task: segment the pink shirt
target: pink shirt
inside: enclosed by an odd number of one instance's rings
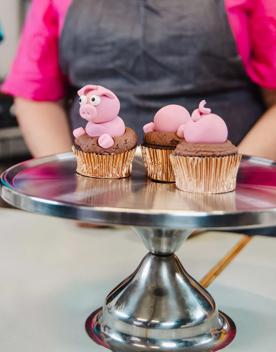
[[[72,0],[33,0],[24,28],[17,53],[11,71],[2,87],[3,91],[12,95],[39,101],[56,101],[65,96],[66,84],[58,63],[58,43],[66,14]],[[247,73],[253,82],[265,88],[276,89],[276,0],[225,0],[226,9],[237,47]]]

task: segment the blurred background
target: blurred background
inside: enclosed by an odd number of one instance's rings
[[[9,0],[7,1],[0,1],[0,39],[2,39],[0,43],[0,86],[8,72],[17,48],[20,33],[30,0]],[[10,166],[17,162],[28,159],[30,155],[22,137],[13,112],[13,99],[6,95],[0,93],[0,173]],[[7,207],[7,205],[0,197],[0,207]]]
[[[7,1],[0,1],[0,27],[3,33],[3,40],[0,44],[0,84],[2,83],[9,70],[13,58],[15,54],[21,30],[30,0],[9,0]],[[13,102],[12,98],[0,93],[0,171],[15,162],[28,158],[29,156],[26,146],[23,140],[14,115],[12,106]]]

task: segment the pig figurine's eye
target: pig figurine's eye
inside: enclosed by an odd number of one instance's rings
[[[100,96],[96,95],[92,95],[90,98],[90,101],[92,105],[96,106],[100,104],[101,100]]]
[[[84,95],[82,95],[79,97],[79,101],[80,105],[83,105],[87,103],[87,97]]]

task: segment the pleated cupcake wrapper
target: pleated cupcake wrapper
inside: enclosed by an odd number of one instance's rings
[[[174,150],[168,149],[158,149],[142,146],[142,155],[143,159],[147,172],[148,177],[154,180],[166,182],[174,182],[175,178],[174,174],[170,160],[170,156]]]
[[[183,191],[201,193],[224,193],[232,191],[236,188],[236,182],[239,165],[241,160],[241,156],[237,154],[238,155],[234,155],[219,157],[190,157],[171,155],[170,158],[175,175],[177,188]]]
[[[77,173],[78,173],[84,176],[100,178],[122,178],[130,176],[132,168],[132,163],[135,153],[136,148],[122,153],[109,155],[105,155],[94,153],[84,152],[77,149],[73,147],[73,151],[76,156],[77,160]]]

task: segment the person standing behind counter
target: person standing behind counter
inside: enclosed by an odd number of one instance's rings
[[[67,117],[62,101],[67,98],[70,88],[75,91],[88,83],[103,85],[116,92],[121,102],[121,114],[129,126],[142,134],[142,126],[151,120],[157,110],[167,104],[179,104],[193,110],[201,99],[207,99],[210,107],[225,119],[230,131],[230,139],[239,146],[241,152],[276,159],[276,38],[276,0],[132,0],[33,0],[25,25],[15,60],[11,71],[2,87],[3,91],[14,96],[17,117],[25,139],[33,155],[40,156],[70,150],[71,146],[71,134]],[[70,109],[71,127],[75,128],[81,121],[78,115],[78,102],[75,98]]]

